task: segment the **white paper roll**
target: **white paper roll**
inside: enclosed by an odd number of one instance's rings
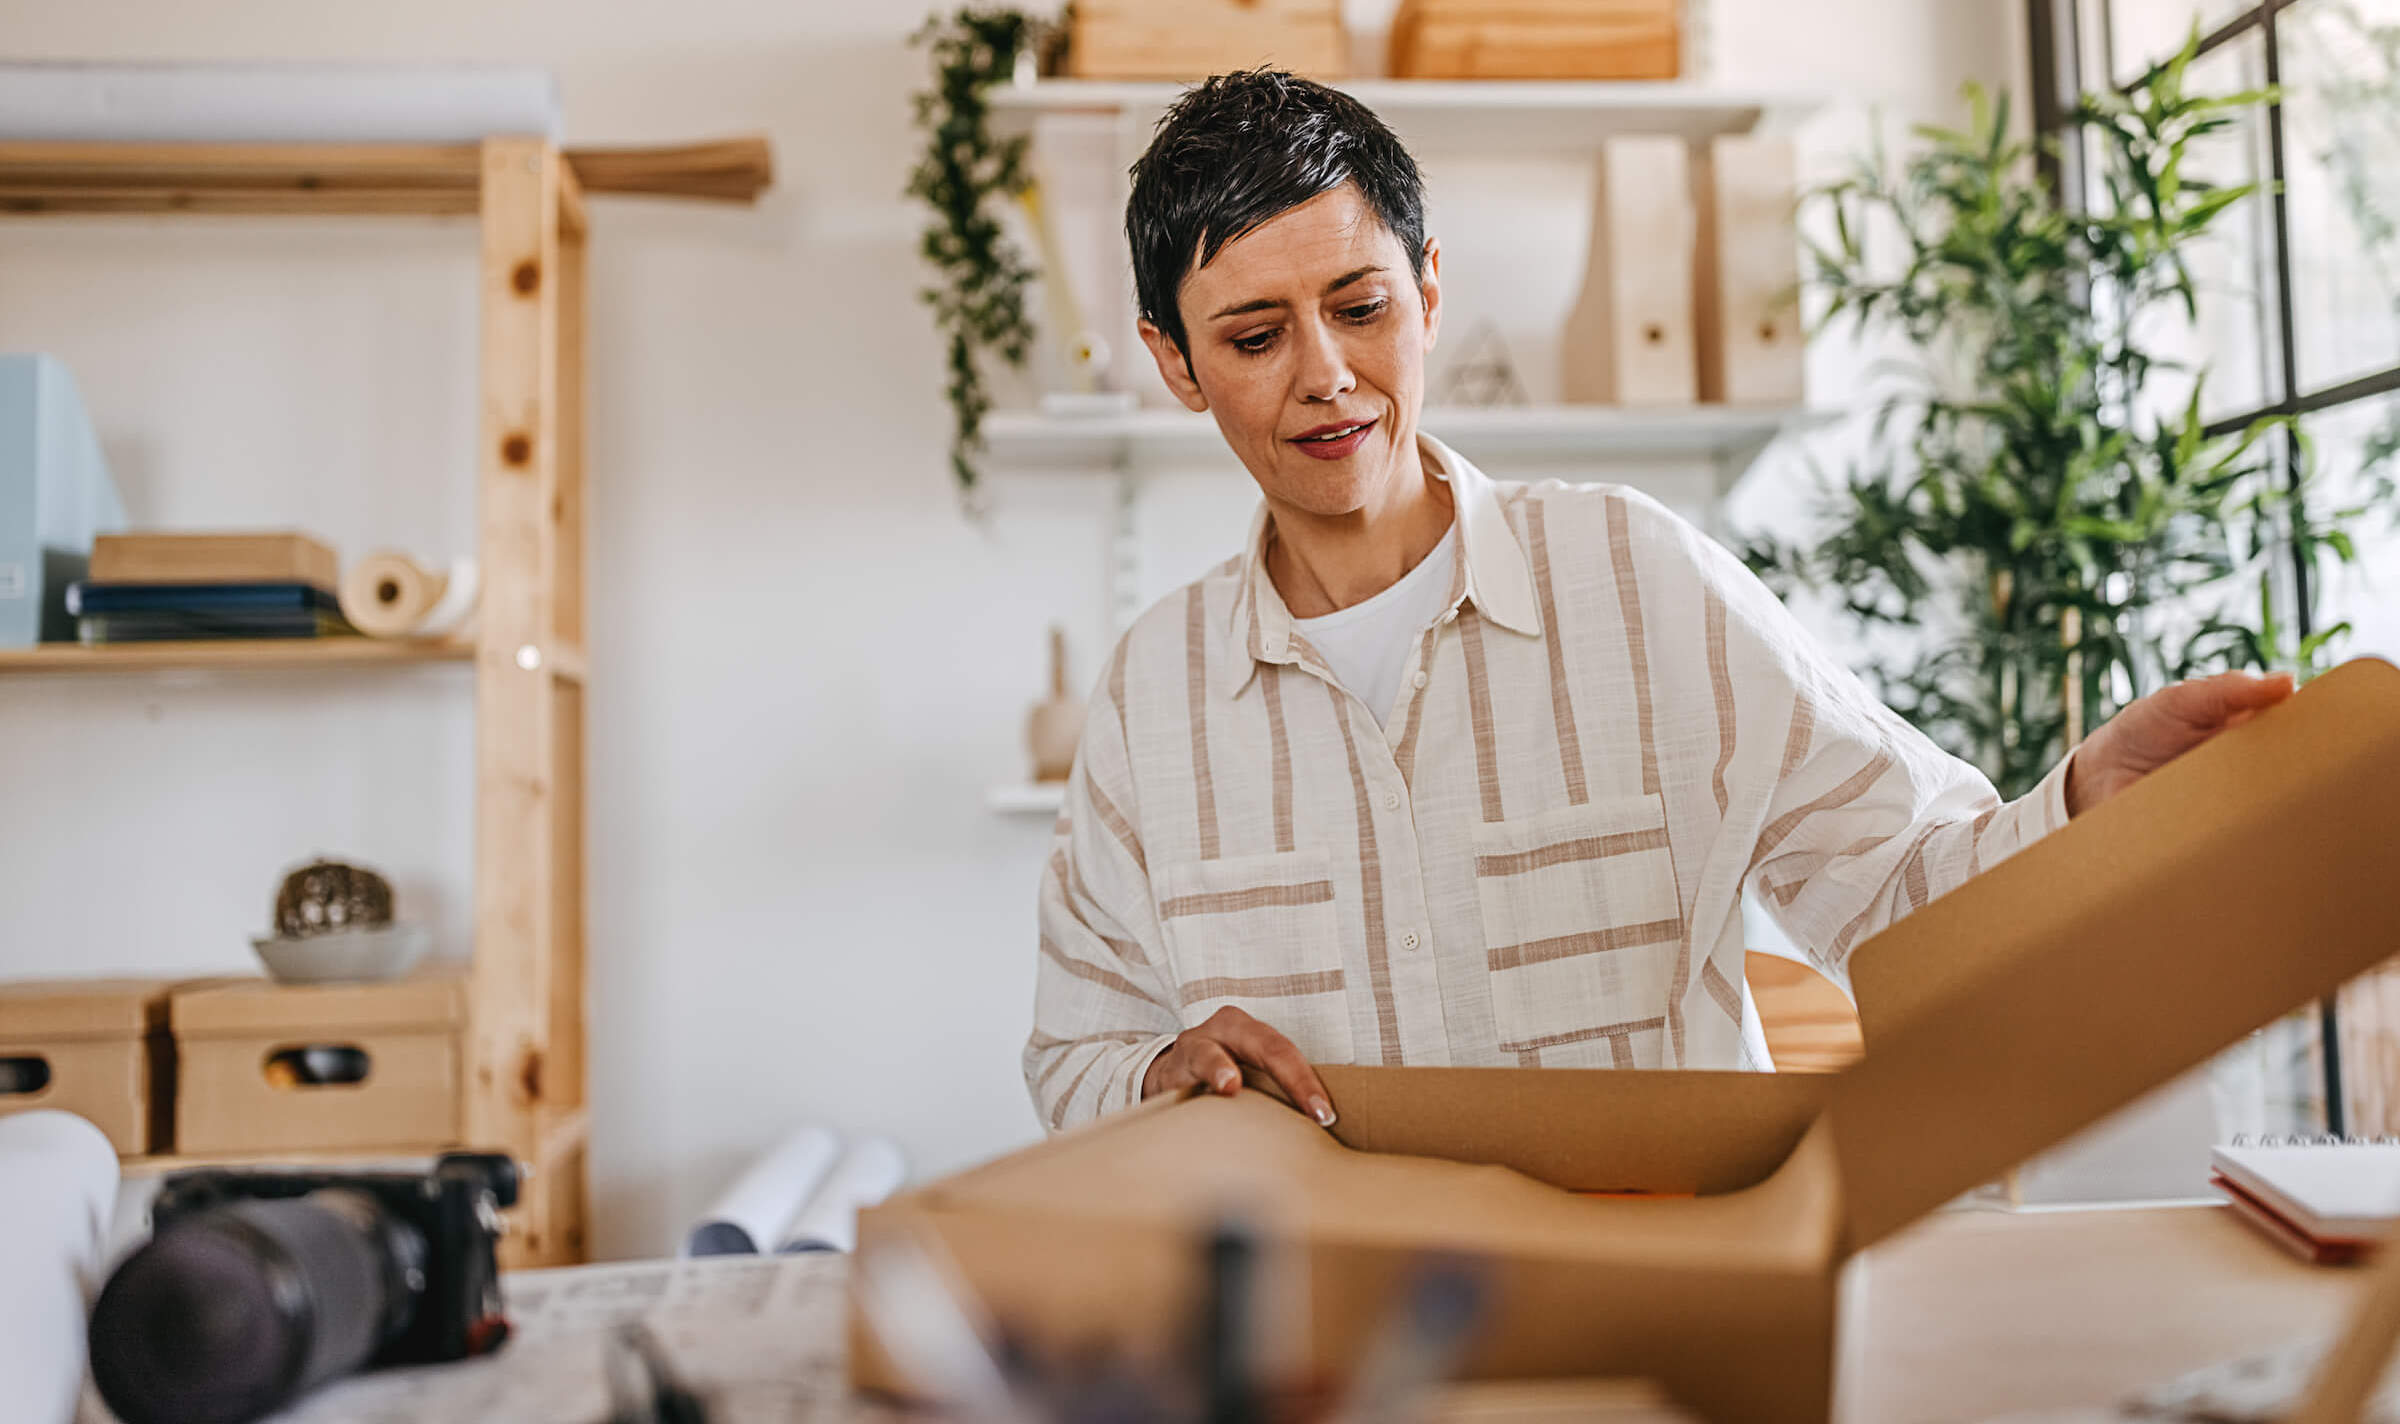
[[[685,1239],[684,1256],[760,1253],[778,1239],[806,1202],[825,1180],[839,1150],[839,1141],[824,1128],[806,1127],[790,1135],[755,1162],[711,1205]]]
[[[474,558],[455,558],[446,570],[429,567],[403,554],[383,550],[354,562],[343,574],[337,598],[345,618],[362,633],[381,638],[440,637],[458,632],[473,613],[479,591],[479,570]]]
[[[118,1165],[113,1147],[97,1127],[75,1114],[43,1110],[0,1118],[0,1381],[6,1382],[0,1418],[43,1424],[64,1424],[76,1411],[85,1369],[87,1308],[99,1289],[118,1188]]]
[[[897,1145],[886,1139],[874,1138],[855,1142],[782,1233],[776,1250],[785,1253],[815,1251],[849,1252],[855,1247],[857,1211],[884,1201],[897,1190],[906,1177],[905,1161]]]

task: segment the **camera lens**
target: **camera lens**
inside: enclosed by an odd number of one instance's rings
[[[91,1367],[100,1393],[125,1424],[242,1424],[367,1363],[385,1343],[408,1328],[424,1281],[424,1237],[362,1193],[330,1188],[299,1198],[239,1201],[193,1214],[164,1231],[120,1265],[99,1297],[91,1321]]]

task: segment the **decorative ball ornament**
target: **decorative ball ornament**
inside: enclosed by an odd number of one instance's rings
[[[388,881],[370,870],[330,860],[318,860],[289,873],[281,883],[274,908],[274,922],[277,934],[290,940],[345,930],[387,925],[393,921],[393,891]]]

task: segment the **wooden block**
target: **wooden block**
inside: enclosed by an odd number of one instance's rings
[[[1603,144],[1595,184],[1594,216],[1585,282],[1562,341],[1562,392],[1569,402],[1622,406],[1689,405],[1697,399],[1697,375],[1693,344],[1693,220],[1687,144],[1674,137],[1639,135],[1610,138]]]
[[[288,531],[229,533],[153,532],[98,535],[95,539],[88,578],[99,583],[194,583],[298,582],[329,589],[339,586],[339,562],[332,548],[303,533]]]
[[[161,1149],[166,1140],[166,1114],[171,1102],[171,1052],[164,1035],[169,985],[161,980],[47,980],[0,985],[0,1116],[43,1109],[67,1110],[95,1123],[120,1155],[135,1156]]]
[[[1700,400],[1743,405],[1799,405],[1805,400],[1804,364],[1805,340],[1797,304],[1798,262],[1796,158],[1791,144],[1782,140],[1744,136],[1717,138],[1698,151],[1693,178],[1697,224],[1695,321]]]
[[[456,969],[446,968],[409,979],[380,984],[284,986],[259,978],[175,992],[169,1009],[177,1056],[176,1150],[186,1154],[322,1151],[357,1148],[436,1148],[461,1141],[459,1063],[466,1012],[465,979]],[[311,1082],[293,1055],[312,1050],[355,1053],[363,1073],[353,1081]]]
[[[1338,77],[1343,71],[1344,43],[1337,0],[1086,0],[1075,7],[1066,64],[1070,75],[1084,78],[1193,80],[1237,70],[1270,65],[1319,79]]]

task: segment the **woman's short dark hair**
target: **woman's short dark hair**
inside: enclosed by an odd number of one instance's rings
[[[1183,280],[1236,239],[1296,206],[1347,182],[1356,185],[1371,210],[1408,253],[1413,275],[1422,283],[1424,254],[1423,191],[1417,165],[1402,143],[1370,109],[1346,94],[1280,70],[1258,69],[1217,76],[1184,93],[1164,115],[1145,154],[1132,166],[1126,225],[1140,313],[1189,355],[1177,297]]]

